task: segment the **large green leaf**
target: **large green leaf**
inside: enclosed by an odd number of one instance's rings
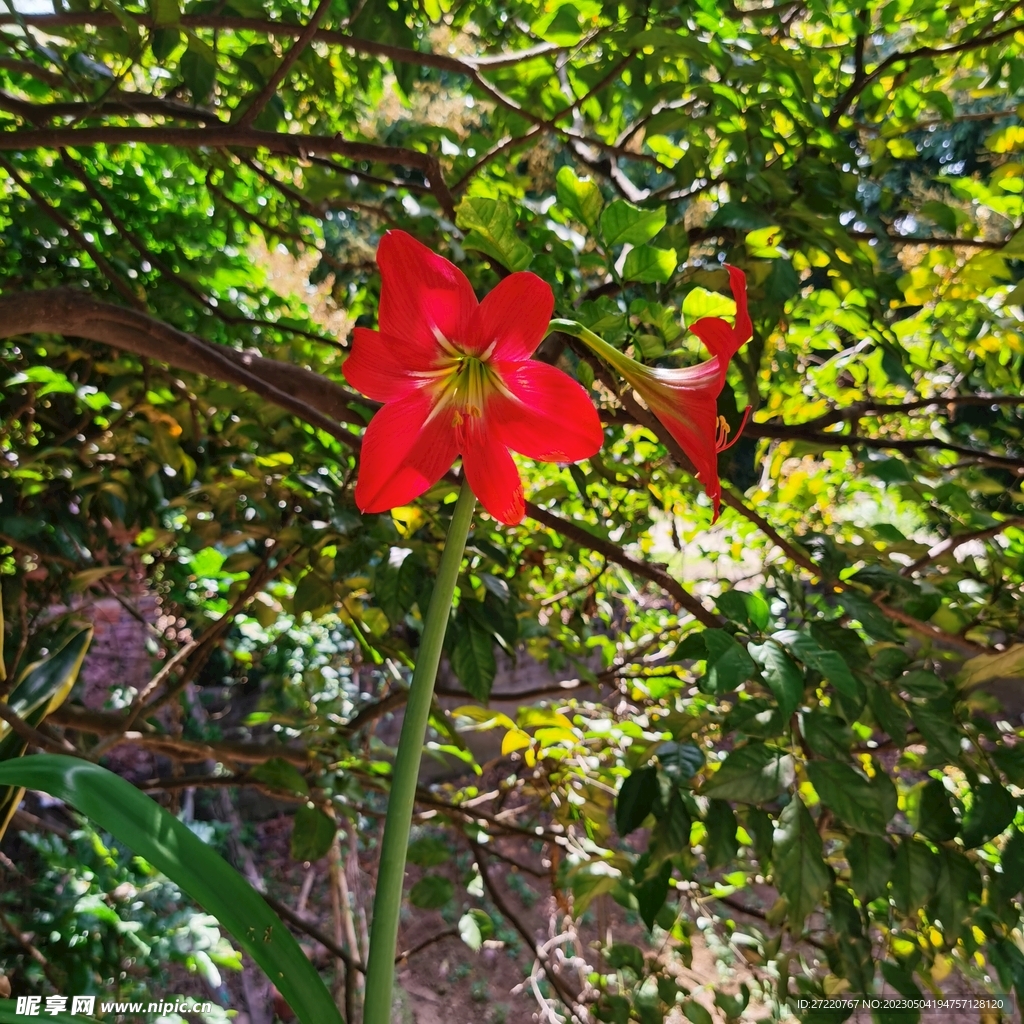
[[[649,766],[633,771],[623,782],[615,799],[615,818],[617,830],[620,836],[626,836],[640,826],[651,811],[658,796],[658,780],[657,769]]]
[[[751,742],[732,751],[721,766],[704,787],[703,792],[708,797],[754,804],[764,803],[773,799],[792,784],[795,775],[792,756],[757,742]]]
[[[980,783],[972,790],[973,802],[963,822],[962,835],[964,846],[970,848],[980,846],[1002,833],[1012,821],[1017,811],[1017,800],[1002,786],[996,783]]]
[[[910,916],[928,901],[934,890],[938,866],[935,856],[926,844],[908,837],[903,837],[897,849],[892,878],[892,895],[897,911],[905,916]]]
[[[846,846],[846,855],[851,871],[851,886],[861,901],[866,903],[883,896],[892,873],[894,852],[890,844],[884,838],[857,832]]]
[[[762,674],[776,699],[783,716],[787,720],[800,703],[804,690],[804,674],[778,643],[768,641],[762,644],[749,643],[747,649],[749,654],[762,670]]]
[[[494,654],[492,635],[471,618],[460,625],[451,657],[452,667],[467,692],[480,702],[486,702],[489,697],[492,684],[497,668]]]
[[[640,209],[622,199],[617,199],[608,205],[601,215],[600,222],[601,230],[605,243],[610,247],[626,243],[636,246],[642,246],[653,238],[666,225],[666,210],[662,207],[648,210]]]
[[[186,826],[126,781],[99,766],[78,759],[59,755],[38,755],[0,764],[0,784],[23,787],[44,792],[68,803],[162,872],[216,919],[260,966],[304,1024],[341,1024],[341,1017],[326,987],[288,930],[255,889]]]
[[[517,216],[514,207],[498,200],[483,198],[467,198],[461,202],[456,212],[456,224],[468,232],[463,242],[463,246],[482,252],[495,259],[503,266],[512,271],[524,270],[530,263],[533,257],[530,247],[516,237]]]
[[[563,166],[558,172],[556,179],[557,198],[560,205],[567,210],[592,231],[596,230],[603,205],[603,200],[600,189],[596,183],[589,179],[579,179],[570,166]]]
[[[930,779],[921,789],[917,804],[916,824],[918,832],[934,842],[942,842],[954,839],[959,829],[959,822],[953,810],[949,793],[943,783],[936,779]]]
[[[704,646],[704,655],[707,661],[707,672],[700,682],[701,688],[710,693],[723,693],[733,691],[742,683],[750,679],[754,671],[754,664],[746,650],[726,630],[716,629],[708,629],[698,635]]]
[[[822,841],[812,817],[799,797],[794,795],[780,815],[773,848],[773,868],[777,885],[789,904],[789,918],[794,931],[800,932],[806,917],[814,910],[832,880],[832,873],[822,858]]]
[[[848,764],[837,761],[812,761],[807,764],[808,775],[823,804],[856,831],[879,834],[883,834],[897,807],[896,790],[889,776],[879,771],[870,781]]]

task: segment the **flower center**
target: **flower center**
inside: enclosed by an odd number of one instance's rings
[[[483,416],[487,400],[492,395],[499,393],[508,397],[513,397],[496,368],[489,360],[494,345],[479,355],[469,355],[449,340],[438,338],[444,355],[435,369],[417,374],[434,394],[434,404],[427,422],[450,410],[452,427],[459,430],[473,420]]]

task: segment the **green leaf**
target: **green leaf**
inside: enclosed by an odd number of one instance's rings
[[[712,869],[731,863],[735,857],[738,850],[737,829],[737,820],[728,801],[713,799],[708,801],[708,809],[705,821],[707,836],[705,843],[705,852],[708,868]]]
[[[181,34],[176,28],[159,28],[154,30],[151,39],[151,46],[154,57],[158,63],[162,63],[168,59],[180,44],[181,40]]]
[[[917,805],[916,825],[917,831],[934,842],[939,843],[953,839],[959,830],[960,824],[953,810],[948,790],[940,780],[931,779],[922,786]]]
[[[692,1024],[714,1024],[714,1021],[709,1011],[700,1003],[692,999],[688,999],[683,1005],[683,1013],[687,1020]]]
[[[604,202],[598,184],[587,178],[579,179],[571,167],[563,165],[556,177],[556,190],[558,203],[573,215],[592,232],[596,231]]]
[[[624,837],[639,827],[650,813],[659,794],[657,769],[649,766],[634,770],[623,782],[615,799],[615,819],[617,832]]]
[[[411,889],[409,893],[409,903],[421,909],[437,909],[445,905],[454,896],[454,886],[451,880],[440,875],[426,874]]]
[[[194,36],[190,36],[188,47],[179,60],[179,70],[183,80],[192,94],[193,102],[197,104],[205,103],[213,91],[217,73],[216,57],[210,47]]]
[[[892,895],[897,911],[905,917],[911,916],[927,903],[934,891],[938,869],[936,857],[927,845],[913,838],[903,837],[898,845],[894,864],[892,880]]]
[[[1008,897],[1012,897],[1024,889],[1024,832],[1014,827],[1009,838],[1003,847],[1000,858],[1000,865],[1002,869],[1002,886],[1004,894]]]
[[[644,956],[642,951],[635,945],[623,943],[618,943],[611,946],[604,955],[610,967],[615,970],[630,969],[638,978],[644,975]]]
[[[929,911],[943,925],[943,937],[950,946],[968,929],[967,921],[974,903],[980,901],[982,882],[978,867],[961,853],[948,847],[940,847],[938,855],[938,872],[934,895],[929,905]]]
[[[400,623],[404,616],[415,603],[422,589],[426,574],[425,567],[421,559],[415,554],[408,554],[397,567],[389,561],[378,567],[375,578],[374,591],[377,602],[392,624]]]
[[[474,908],[465,913],[459,920],[459,933],[462,940],[467,946],[475,952],[479,952],[483,945],[483,941],[491,936],[494,930],[493,922],[488,914],[482,910]]]
[[[0,764],[0,784],[20,786],[44,792],[68,803],[162,872],[217,920],[265,972],[303,1024],[343,1024],[332,997],[294,938],[257,892],[217,854],[174,817],[126,781],[100,767],[76,758],[52,755],[38,755]]]
[[[276,757],[254,767],[249,773],[249,777],[265,784],[271,788],[304,796],[308,795],[309,791],[308,783],[295,766],[281,758]]]
[[[851,869],[851,885],[858,898],[865,904],[883,896],[893,871],[894,853],[892,846],[886,840],[879,837],[857,832],[846,845],[846,857]]]
[[[760,645],[749,643],[746,650],[761,668],[764,678],[776,699],[783,717],[788,720],[799,704],[803,696],[804,688],[804,678],[799,668],[788,656],[779,644],[769,640]]]
[[[81,628],[71,636],[59,650],[45,658],[26,667],[8,696],[6,705],[32,727],[38,726],[48,714],[60,707],[67,699],[76,681],[93,636],[93,628],[89,626]],[[13,732],[6,721],[0,721],[0,761],[21,757],[27,749],[27,743],[17,734]],[[0,786],[0,837],[2,837],[23,796],[24,788]],[[0,633],[4,627],[0,618]]]
[[[424,867],[431,867],[448,862],[451,858],[451,851],[448,845],[441,839],[430,836],[414,840],[408,847],[407,860],[411,863]]]
[[[907,673],[897,679],[894,684],[900,689],[907,691],[912,697],[925,698],[934,698],[947,696],[948,685],[933,673],[921,670],[916,670]]]
[[[671,861],[665,861],[659,872],[636,887],[635,895],[637,900],[639,914],[649,930],[653,930],[654,924],[659,912],[663,906],[669,890],[669,882],[672,872],[672,865]]]
[[[657,820],[651,834],[648,846],[651,857],[655,861],[677,855],[689,849],[692,820],[687,804],[678,787],[669,776],[664,773],[658,776],[659,794],[652,805],[652,810]]]
[[[648,210],[640,209],[621,199],[616,199],[605,208],[600,219],[601,232],[607,246],[612,247],[626,243],[636,246],[642,246],[649,241],[664,228],[667,215],[664,207]]]
[[[719,629],[706,629],[699,635],[704,641],[707,659],[707,672],[699,684],[704,692],[719,694],[732,691],[751,678],[756,667],[747,652],[727,631]]]
[[[902,703],[897,701],[884,686],[871,681],[867,685],[867,697],[869,705],[877,723],[891,738],[900,748],[905,744],[909,718]]]
[[[825,758],[838,759],[848,757],[853,740],[852,732],[838,715],[833,714],[819,705],[811,710],[800,715],[800,723],[801,731],[808,744],[814,752]]]
[[[315,571],[309,571],[301,578],[296,586],[292,604],[292,611],[295,616],[299,617],[306,612],[314,613],[335,603],[336,596],[333,588]]]
[[[704,796],[753,804],[764,803],[773,800],[794,781],[794,764],[791,756],[759,742],[751,742],[733,750],[703,788]]]
[[[746,247],[750,255],[755,258],[766,259],[773,259],[785,256],[784,251],[778,247],[785,233],[778,225],[758,228],[749,232],[745,238]]]
[[[879,770],[874,779],[869,780],[849,765],[838,761],[811,761],[806,766],[808,775],[822,802],[847,824],[857,831],[884,835],[888,823],[897,810],[897,797],[895,787],[888,776]]]
[[[678,782],[683,782],[693,777],[705,764],[704,752],[694,743],[677,743],[673,741],[665,741],[657,749],[656,754],[665,774],[673,778]]]
[[[456,209],[456,225],[468,233],[463,241],[463,247],[474,249],[494,258],[508,270],[517,271],[525,269],[532,260],[533,254],[529,246],[518,239],[516,235],[517,214],[515,208],[508,203],[486,198],[465,198]]]
[[[1024,745],[1012,747],[998,746],[992,752],[992,758],[999,769],[1005,774],[1007,781],[1016,786],[1024,788]]]
[[[823,648],[809,632],[793,630],[783,630],[773,634],[771,638],[789,649],[794,656],[818,672],[841,693],[852,699],[862,699],[862,687],[851,671],[847,662],[839,652]]]
[[[290,848],[291,858],[299,862],[316,861],[327,854],[336,832],[336,822],[323,811],[309,802],[299,807],[295,816],[291,838]]]
[[[675,249],[661,249],[648,245],[630,249],[623,264],[622,276],[626,280],[647,283],[663,283],[670,280],[676,268],[677,258]]]
[[[963,822],[962,836],[964,845],[968,849],[980,846],[1001,834],[1013,820],[1017,810],[1017,801],[1002,785],[995,783],[981,783],[972,788],[973,800]]]
[[[914,723],[932,751],[953,762],[959,761],[961,749],[961,733],[957,727],[952,702],[947,698],[929,700],[926,704],[913,706],[911,712]]]
[[[154,26],[159,29],[175,26],[180,23],[182,14],[178,0],[150,0],[150,10]]]
[[[489,699],[491,688],[497,669],[491,634],[472,619],[465,622],[459,630],[457,638],[451,657],[452,667],[458,678],[469,694],[482,703],[486,703]]]
[[[817,906],[832,880],[832,873],[822,858],[822,841],[812,817],[799,797],[795,794],[779,816],[773,850],[773,871],[779,891],[787,898],[789,919],[795,933],[800,934],[805,919]]]

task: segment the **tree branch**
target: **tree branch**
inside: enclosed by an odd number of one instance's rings
[[[415,168],[422,172],[445,213],[454,218],[454,201],[445,182],[436,156],[403,147],[390,147],[371,143],[351,142],[336,137],[268,132],[237,125],[222,125],[212,128],[142,127],[138,126],[38,129],[0,133],[0,150],[25,152],[37,149],[129,144],[164,145],[185,149],[205,147],[222,148],[261,149],[306,160],[313,154],[341,156],[356,160]]]
[[[357,37],[341,31],[318,28],[313,38],[329,44],[342,46],[360,54],[383,57],[402,63],[431,67],[470,75],[476,69],[498,69],[512,66],[538,57],[561,52],[563,47],[545,43],[522,51],[471,58],[457,58],[446,55],[414,50]],[[84,12],[62,12],[58,14],[44,14],[0,13],[0,25],[26,25],[50,32],[63,27],[88,26],[118,28],[121,24],[116,14],[102,10]],[[220,15],[186,15],[179,22],[184,28],[249,31],[284,38],[300,36],[304,30],[302,25],[261,19]],[[155,27],[153,16],[132,12],[132,20],[139,26],[150,28]]]
[[[257,96],[237,120],[239,127],[249,127],[274,95],[296,62],[312,41],[331,5],[331,0],[321,0],[309,22]]]
[[[96,300],[84,292],[67,289],[52,289],[0,295],[0,337],[39,333],[85,338],[192,372],[245,387],[355,449],[360,440],[336,421],[364,424],[361,417],[349,411],[349,403],[358,397],[326,378],[295,365],[205,342],[143,313]]]
[[[869,73],[854,77],[853,82],[839,98],[828,117],[828,126],[834,129],[841,118],[864,89],[880,77],[895,64],[910,61],[924,57],[942,57],[972,51],[1011,36],[1024,27],[1024,23],[1016,23],[990,35],[982,35],[944,47],[925,46],[906,52],[897,52],[884,59],[878,66]],[[1013,4],[1011,10],[1021,5]]]

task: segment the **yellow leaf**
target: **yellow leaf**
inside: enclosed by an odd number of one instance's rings
[[[424,513],[418,506],[402,506],[391,510],[392,518],[400,534],[404,537],[409,537],[415,533],[423,523],[425,519]]]
[[[890,139],[886,145],[888,152],[897,159],[915,159],[918,155],[917,150],[914,144],[909,140],[904,138]]]
[[[546,727],[552,727],[572,730],[572,722],[564,715],[547,708],[530,708],[521,710],[519,714],[519,725],[522,729]]]
[[[529,735],[520,729],[514,728],[507,732],[503,740],[501,750],[503,757],[517,750],[530,747],[532,741]]]
[[[985,147],[994,153],[1008,153],[1024,148],[1024,126],[1018,125],[1010,125],[992,132],[985,140]]]

